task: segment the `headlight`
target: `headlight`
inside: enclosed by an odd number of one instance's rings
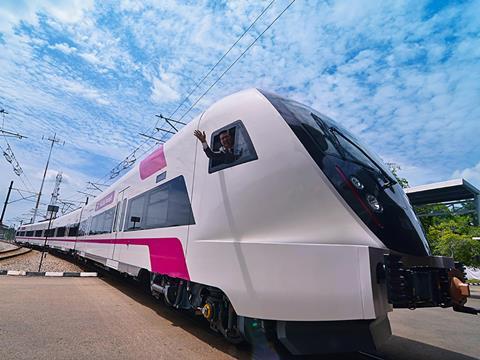
[[[359,179],[353,176],[352,177],[351,175],[350,180],[355,187],[360,190],[362,190],[364,187],[364,185],[358,180]]]
[[[374,212],[381,213],[383,210],[383,206],[381,205],[376,197],[370,194],[367,194],[366,198],[367,202]]]

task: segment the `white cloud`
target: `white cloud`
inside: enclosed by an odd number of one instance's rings
[[[128,11],[137,12],[143,10],[145,6],[144,1],[134,0],[122,0],[120,3],[120,9],[123,11]]]
[[[80,95],[81,96],[94,101],[101,105],[109,105],[110,103],[101,92],[97,89],[85,85],[78,81],[62,78],[64,79],[57,78],[57,83],[62,86],[64,90],[71,93]]]
[[[169,80],[173,77],[165,73],[160,75],[160,77],[153,77],[152,80],[151,95],[150,99],[154,102],[159,104],[166,103],[173,101],[176,101],[180,99],[180,94],[174,89]]]
[[[68,44],[64,43],[59,43],[49,46],[49,48],[58,50],[66,54],[71,54],[77,51],[78,50],[74,47],[70,47]]]
[[[79,21],[83,18],[85,11],[89,10],[93,8],[93,0],[74,0],[69,2],[55,1],[51,1],[48,5],[48,1],[45,5],[44,9],[55,18],[64,23],[74,23]]]
[[[480,160],[477,164],[472,167],[463,169],[464,170],[455,170],[452,175],[451,178],[462,178],[474,184],[478,187],[480,187]]]
[[[101,60],[93,53],[83,53],[79,55],[85,60],[95,65],[97,65],[102,64]]]
[[[11,29],[22,21],[29,23],[35,26],[38,25],[38,14],[45,14],[63,23],[74,23],[80,21],[83,17],[85,12],[93,8],[93,0],[73,0],[68,2],[51,0],[22,0],[10,1],[9,0],[0,2],[0,8],[2,15],[2,20],[0,23],[0,31],[11,31]]]

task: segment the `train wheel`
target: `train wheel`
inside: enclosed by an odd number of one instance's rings
[[[151,290],[150,286],[151,280],[151,275],[149,271],[145,269],[141,269],[137,277],[138,282],[139,281],[141,288],[144,293],[151,294]]]
[[[236,328],[225,330],[224,336],[226,340],[233,344],[239,344],[245,341],[244,337],[243,336],[238,329],[238,328],[234,327]]]

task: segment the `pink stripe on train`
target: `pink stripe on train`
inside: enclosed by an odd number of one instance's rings
[[[158,171],[162,169],[167,165],[163,148],[163,146],[161,146],[150,154],[150,155],[140,162],[139,168],[140,174],[140,178],[143,180]]]
[[[79,239],[79,240],[55,238],[49,239],[46,242],[69,242],[88,243],[130,245],[143,245],[148,246],[149,250],[151,270],[152,272],[164,274],[173,277],[181,278],[186,280],[190,280],[185,257],[181,241],[177,238],[140,238],[118,239]],[[30,238],[33,240],[44,240],[44,238]]]

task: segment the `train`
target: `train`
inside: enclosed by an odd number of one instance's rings
[[[392,335],[387,313],[396,308],[451,307],[457,311],[476,313],[476,309],[465,306],[470,289],[464,282],[463,268],[450,257],[433,256],[419,221],[403,190],[388,167],[339,122],[300,103],[260,89],[248,89],[228,96],[216,102],[140,161],[127,173],[84,206],[70,213],[52,219],[21,226],[16,233],[16,241],[28,246],[46,247],[92,261],[105,268],[134,277],[152,294],[174,308],[188,310],[205,318],[212,328],[234,344],[248,340],[252,344],[268,339],[279,341],[293,354],[331,353],[375,350]]]

